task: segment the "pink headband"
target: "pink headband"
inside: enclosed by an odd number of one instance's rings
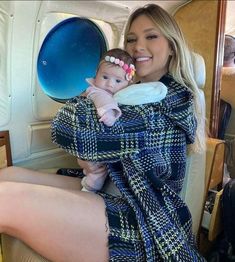
[[[132,79],[135,74],[135,66],[132,64],[129,65],[124,63],[124,61],[119,59],[112,56],[105,56],[104,60],[107,62],[114,63],[115,65],[119,65],[126,73],[126,80],[128,81],[132,80]]]

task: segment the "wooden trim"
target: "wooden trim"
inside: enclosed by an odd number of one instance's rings
[[[11,152],[10,139],[9,132],[8,130],[6,131],[0,131],[0,142],[1,146],[4,145],[6,146],[6,150],[7,162],[7,166],[12,166],[12,157]]]
[[[220,234],[223,229],[222,218],[222,204],[221,206],[223,190],[222,188],[216,195],[213,210],[211,216],[208,235],[208,240],[210,241],[214,241],[219,234]]]
[[[207,157],[206,161],[207,161],[205,177],[205,190],[203,204],[203,208],[201,214],[198,233],[197,236],[197,243],[200,249],[202,249],[201,242],[201,233],[203,229],[202,226],[202,222],[204,213],[204,209],[208,195],[209,190],[214,188],[211,187],[217,187],[217,191],[222,189],[223,175],[224,164],[225,152],[225,144],[224,140],[221,140],[213,138],[208,138],[207,141]],[[212,228],[210,226],[210,231],[214,233]],[[221,160],[222,161],[218,161],[218,156]],[[212,238],[212,235],[209,236]],[[222,163],[222,165],[219,164]],[[214,180],[214,182],[211,181]],[[222,151],[222,156],[221,154]]]
[[[216,58],[214,68],[214,80],[212,88],[211,115],[210,119],[209,132],[211,137],[217,138],[218,134],[219,113],[220,103],[220,97],[221,79],[221,75],[223,63],[224,38],[225,32],[225,26],[226,12],[227,0],[219,0],[218,3],[218,12],[217,33],[215,57]]]

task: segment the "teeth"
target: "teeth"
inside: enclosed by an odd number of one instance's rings
[[[149,57],[140,57],[135,59],[137,60],[135,61],[146,61],[150,59]]]

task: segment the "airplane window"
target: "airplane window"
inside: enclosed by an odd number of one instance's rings
[[[96,24],[89,19],[74,17],[65,20],[56,25],[47,35],[43,42],[38,55],[37,66],[38,79],[43,90],[47,95],[58,102],[66,102],[66,100],[78,95],[86,89],[88,85],[84,79],[88,77],[94,77],[99,61],[102,55],[107,49],[106,41],[102,33]]]

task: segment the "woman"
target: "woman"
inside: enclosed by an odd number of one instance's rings
[[[185,172],[186,144],[193,143],[191,150],[198,151],[202,149],[204,136],[199,131],[204,120],[198,105],[198,89],[193,79],[190,55],[179,29],[174,20],[162,9],[155,5],[149,5],[135,11],[129,20],[126,31],[125,44],[126,50],[135,58],[137,72],[140,82],[161,81],[168,87],[168,95],[159,103],[154,103],[141,106],[121,106],[123,114],[113,127],[106,127],[97,121],[94,106],[85,98],[75,98],[60,110],[53,122],[52,129],[52,140],[69,152],[89,161],[108,162],[109,175],[121,193],[117,196],[108,195],[103,192],[94,193],[79,192],[80,186],[79,179],[67,177],[42,174],[19,168],[9,168],[0,171],[2,183],[0,185],[0,231],[17,237],[25,242],[42,255],[53,261],[116,261],[204,261],[195,248],[191,228],[191,218],[186,206],[177,195],[181,190]],[[92,163],[79,160],[80,166],[96,173]],[[84,147],[80,147],[77,137],[82,141]],[[71,120],[65,117],[71,115]],[[92,140],[93,135],[96,142]]]

